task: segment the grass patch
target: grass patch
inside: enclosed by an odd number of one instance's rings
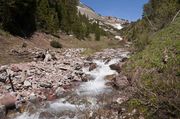
[[[138,79],[135,83],[138,90],[135,97],[129,101],[128,105],[129,109],[138,107],[140,113],[141,113],[147,118],[174,118],[180,118],[180,104],[179,99],[180,91],[179,93],[180,87],[180,76],[179,78],[180,67],[180,17],[178,17],[175,22],[174,22],[155,34],[149,37],[152,41],[141,51],[132,56],[126,65],[124,66],[123,71],[126,75],[129,75],[133,80],[136,71],[139,70],[139,75]],[[163,60],[167,57],[167,61]],[[138,104],[137,102],[138,99]]]

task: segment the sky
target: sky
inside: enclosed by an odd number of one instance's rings
[[[125,19],[131,21],[135,21],[140,18],[142,17],[143,5],[149,1],[147,0],[79,0],[83,3],[89,6],[94,9],[97,13],[99,13],[104,16],[114,16],[116,17]]]

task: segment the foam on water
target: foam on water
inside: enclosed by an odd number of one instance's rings
[[[51,104],[50,105],[50,110],[54,112],[70,111],[76,111],[78,109],[82,110],[86,107],[83,105],[79,105],[71,104],[67,102],[63,103],[64,102],[55,102]]]
[[[108,63],[107,64],[103,61],[99,60],[94,60],[93,62],[97,64],[97,68],[92,71],[89,71],[88,68],[84,68],[83,70],[86,74],[90,74],[94,79],[94,80],[89,81],[82,84],[78,90],[78,94],[81,95],[96,95],[109,91],[107,86],[105,85],[106,81],[103,79],[108,75],[112,75],[118,73],[115,71],[110,69],[109,65],[113,64],[119,61],[119,59],[114,59],[112,60]]]
[[[13,119],[39,119],[39,114],[41,113],[38,112],[34,114],[29,114],[28,112],[24,112],[24,113],[19,116],[18,116],[15,118]]]

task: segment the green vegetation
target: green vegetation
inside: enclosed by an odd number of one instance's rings
[[[144,5],[143,18],[143,19],[133,23],[128,27],[126,27],[122,30],[122,34],[123,34],[125,38],[134,43],[134,49],[136,49],[136,51],[140,51],[144,49],[146,45],[148,45],[150,42],[149,36],[153,35],[156,32],[162,29],[170,24],[173,18],[179,9],[180,7],[180,1],[178,0],[149,0],[149,2],[148,3]]]
[[[67,33],[68,34],[73,34],[79,39],[85,39],[85,37],[88,37],[90,33],[96,34],[98,35],[98,39],[99,41],[101,35],[105,35],[105,32],[101,29],[100,29],[98,24],[97,23],[91,24],[87,17],[78,13],[77,8],[78,3],[79,5],[79,0],[47,0],[1,0],[0,5],[0,28],[14,35],[18,35],[23,37],[27,37],[32,35],[36,30],[43,32],[52,34],[56,34],[57,33],[61,30]],[[95,26],[96,30],[93,30]]]
[[[135,95],[130,99],[126,105],[131,112],[134,108],[138,109],[139,114],[143,115],[146,119],[153,119],[180,118],[180,104],[179,99],[180,91],[180,74],[179,76],[180,68],[180,14],[176,17],[175,21],[171,23],[172,20],[179,8],[180,2],[177,0],[151,0],[145,6],[143,19],[136,22],[131,25],[123,31],[124,36],[134,43],[134,48],[136,52],[124,66],[123,73],[131,78],[136,89]],[[150,21],[153,25],[149,24]]]
[[[62,48],[62,45],[57,41],[54,40],[50,42],[50,45],[55,48]]]

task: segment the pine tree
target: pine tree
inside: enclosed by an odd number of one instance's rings
[[[27,36],[31,34],[35,29],[35,15],[34,17],[36,2],[35,0],[4,0],[0,2],[2,2],[2,6],[1,7],[3,8],[1,12],[2,16],[2,24],[3,28],[11,33],[16,35]]]
[[[58,18],[57,13],[53,10],[55,9],[51,9],[49,4],[48,0],[40,0],[37,5],[37,25],[38,29],[39,29],[45,32],[51,32],[49,33],[56,32],[58,29]]]

